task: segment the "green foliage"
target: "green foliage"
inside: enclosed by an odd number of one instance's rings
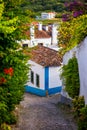
[[[7,105],[3,102],[2,104],[0,101],[0,124],[2,124],[6,118],[7,116]]]
[[[2,126],[3,123],[12,124],[16,123],[17,118],[15,116],[13,112],[15,108],[15,105],[19,104],[23,97],[24,91],[24,87],[28,79],[28,72],[29,68],[27,64],[27,60],[28,60],[27,56],[20,50],[20,47],[16,41],[17,36],[18,32],[21,36],[21,31],[18,29],[21,24],[21,23],[19,20],[19,16],[15,17],[14,18],[15,11],[12,19],[9,15],[9,11],[11,11],[12,11],[12,8],[9,9],[11,3],[9,2],[13,2],[16,6],[17,1],[16,3],[14,3],[15,1],[13,0],[9,1],[9,0],[3,4],[1,1],[0,7],[1,11],[0,12],[0,125],[3,128],[0,128],[4,130],[6,129],[10,130],[10,127],[6,126]],[[8,6],[6,5],[9,4]]]
[[[61,48],[62,46],[61,52],[63,55],[68,51],[72,49],[74,47],[79,45],[87,35],[87,14],[86,16],[87,8],[86,10],[87,4],[85,0],[81,0],[82,2],[82,6],[80,7],[79,5],[81,4],[79,0],[78,3],[78,8],[77,5],[73,6],[72,5],[72,1],[71,4],[71,13],[67,12],[66,16],[68,16],[64,18],[69,18],[67,22],[61,22],[59,30],[58,38],[59,42],[58,43]],[[64,65],[63,68],[62,77],[64,78],[64,82],[65,84],[66,90],[71,97],[74,98],[73,103],[73,109],[74,113],[77,118],[78,124],[78,130],[87,130],[87,106],[85,106],[84,97],[78,97],[79,93],[79,80],[78,67],[77,60],[73,59],[75,60],[70,59],[67,65]],[[83,11],[82,12],[80,15],[79,13],[78,15],[79,11]],[[75,10],[72,11],[72,9],[73,9]],[[76,2],[73,3],[76,4]],[[68,2],[67,5],[69,5]],[[76,17],[76,18],[72,18],[74,17]],[[85,4],[85,9],[84,7]],[[74,13],[78,13],[76,14]],[[73,17],[72,16],[73,13]]]
[[[80,110],[80,114],[78,122],[78,130],[87,130],[87,105]]]
[[[11,130],[11,127],[8,125],[4,123],[1,125],[1,129],[4,130]]]
[[[62,72],[61,76],[64,80],[64,82],[65,88],[68,93],[70,97],[74,98],[74,97],[79,95],[79,87],[80,89],[79,80],[78,66],[77,59],[74,57],[68,61],[68,64],[63,66],[62,68]]]
[[[31,11],[27,8],[24,9],[20,6],[23,4],[24,0],[16,0],[18,1],[12,0],[3,0],[4,2],[3,4],[3,2],[0,4],[4,6],[0,6],[1,12],[0,10],[0,15],[2,18],[0,24],[0,30],[2,29],[3,32],[10,33],[10,34],[14,31],[16,32],[12,34],[12,37],[15,37],[17,41],[18,40],[26,38],[26,36],[24,32],[29,29],[29,26],[24,26],[28,23],[29,24],[35,16],[35,13]],[[12,23],[13,21],[14,25]],[[6,31],[5,29],[6,27]]]
[[[83,96],[79,96],[78,98],[78,96],[74,98],[72,102],[73,104],[73,110],[75,117],[79,117],[80,115],[80,110],[85,106],[84,97]]]
[[[22,4],[23,9],[24,8],[27,8],[32,11],[37,12],[47,11],[51,10],[49,11],[54,11],[59,13],[60,12],[64,12],[66,10],[64,6],[65,0],[47,0],[49,1],[45,0],[34,0],[30,1],[26,0],[24,4]],[[66,0],[68,2],[72,0]]]
[[[74,114],[77,119],[78,125],[78,130],[87,130],[87,104],[85,107],[85,103],[84,98],[83,96],[78,96],[80,97],[75,97],[73,100],[73,110]]]
[[[16,23],[18,19],[17,17],[16,17],[12,19],[7,21],[1,21],[0,26],[0,32],[4,33],[9,34],[15,31],[16,29]],[[15,26],[12,25],[13,23],[14,25]]]
[[[58,44],[62,47],[61,52],[62,54],[63,52],[63,54],[71,49],[81,43],[81,42],[87,35],[87,30],[86,32],[87,28],[87,23],[86,25],[87,21],[87,15],[83,15],[76,18],[73,18],[72,20],[65,22],[61,22],[61,24],[59,30],[59,34],[58,36],[59,42]]]
[[[2,3],[0,3],[0,19],[1,19],[4,8],[4,4]]]
[[[9,112],[13,111],[15,107],[15,106],[17,103],[18,105],[21,100],[24,93],[24,86],[28,77],[27,72],[28,74],[28,69],[29,69],[27,65],[26,66],[27,61],[26,57],[22,52],[13,50],[12,48],[7,48],[9,49],[4,50],[4,54],[2,58],[1,56],[0,66],[1,64],[0,73],[0,77],[3,77],[6,81],[5,83],[1,82],[0,89],[0,99],[1,103],[3,101],[6,106],[7,110],[6,108],[6,114],[4,111],[1,116],[0,114],[1,119],[3,119],[3,122],[13,123],[15,119],[10,119],[15,117],[10,115],[12,114],[9,114]],[[4,73],[4,69],[6,68],[10,69],[8,68],[12,67],[14,71],[13,70],[13,74],[12,76],[8,74],[6,74]],[[9,117],[5,118],[3,117],[7,115],[7,116]],[[11,42],[10,43],[11,45]]]

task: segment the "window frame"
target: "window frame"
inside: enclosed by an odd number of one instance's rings
[[[34,73],[31,69],[30,76],[31,74],[31,79],[30,80],[33,85],[34,83]]]
[[[40,87],[40,77],[37,73],[36,75],[36,86],[39,87]]]

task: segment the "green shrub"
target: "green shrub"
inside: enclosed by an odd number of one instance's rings
[[[4,122],[1,126],[1,130],[11,130],[11,127],[5,123]]]
[[[15,43],[15,39],[12,36],[12,34],[9,35],[9,34],[6,35],[2,33],[0,33],[0,65],[0,125],[5,122],[11,124],[16,122],[15,116],[11,114],[15,107],[15,105],[19,104],[19,103],[23,97],[24,91],[24,87],[26,83],[28,78],[28,74],[29,68],[27,64],[27,57],[20,49],[19,51],[17,50],[19,47],[18,43]]]
[[[28,79],[28,74],[29,68],[27,64],[27,61],[29,57],[27,59],[27,56],[20,50],[20,46],[17,41],[21,40],[19,39],[24,39],[25,35],[23,34],[25,34],[23,30],[26,30],[24,26],[25,26],[24,22],[27,23],[27,12],[23,14],[23,11],[21,14],[21,11],[20,6],[22,1],[18,0],[14,5],[14,2],[15,0],[8,1],[4,0],[0,0],[0,126],[4,123],[12,124],[16,122],[16,118],[15,117],[13,114],[14,108],[15,110],[15,105],[19,104],[20,101],[23,97],[25,85]],[[18,11],[17,9],[18,7]],[[16,10],[16,14],[15,12]],[[26,17],[25,15],[26,13]],[[10,8],[11,7],[13,8]]]
[[[85,104],[84,97],[82,96],[78,97],[77,97],[73,99],[73,110],[74,114],[77,119],[78,126],[78,130],[87,130],[87,104],[85,107]]]
[[[86,106],[80,109],[80,115],[78,121],[78,130],[87,130],[87,104]]]
[[[74,98],[74,97],[79,95],[79,90],[80,86],[79,82],[79,78],[78,65],[76,57],[74,57],[68,61],[68,64],[63,66],[62,68],[62,72],[61,76],[64,80],[65,89],[68,93],[70,97]]]
[[[12,113],[8,113],[6,117],[5,122],[8,124],[15,124],[17,121],[17,117]]]
[[[3,102],[2,104],[0,101],[0,124],[2,124],[6,118],[7,114],[7,105]]]
[[[11,112],[8,111],[8,106],[3,102],[4,103],[0,103],[0,124],[3,124],[5,122],[9,124],[15,124],[17,120],[16,116]]]
[[[77,119],[80,115],[80,110],[85,106],[84,97],[82,96],[78,97],[76,97],[72,100],[73,106],[73,111],[76,118],[77,116]]]

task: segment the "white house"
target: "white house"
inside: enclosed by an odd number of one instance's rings
[[[42,43],[44,47],[45,46],[50,47],[51,46],[55,46],[56,47],[58,43],[57,34],[58,36],[58,25],[57,24],[47,25],[42,25],[41,21],[39,24],[38,22],[38,25],[31,24],[30,27],[30,31],[29,29],[26,33],[29,38],[30,36],[30,40],[22,40],[22,45],[25,46],[32,47],[38,45],[40,43]]]
[[[60,71],[62,59],[60,55],[59,55],[57,51],[54,50],[47,47],[41,46],[43,45],[39,45],[33,50],[32,51],[32,56],[28,63],[32,66],[30,66],[29,77],[29,81],[26,86],[25,88],[27,93],[28,92],[38,95],[43,96],[54,94],[57,93],[60,93],[62,88],[62,82],[60,78]]]
[[[63,63],[66,64],[67,64],[69,59],[72,58],[73,55],[76,55],[78,62],[79,71],[80,83],[80,91],[79,95],[82,96],[84,96],[85,100],[85,104],[87,104],[87,59],[86,61],[87,57],[87,37],[85,37],[83,41],[76,47],[71,50],[64,55],[63,59]]]
[[[41,18],[44,19],[51,19],[55,18],[56,13],[54,12],[47,12],[49,13],[45,12],[42,12],[41,14]]]

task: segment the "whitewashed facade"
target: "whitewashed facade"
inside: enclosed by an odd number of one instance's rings
[[[30,66],[29,76],[29,80],[26,86],[26,92],[29,92],[37,95],[44,96],[53,94],[58,93],[60,93],[62,88],[62,80],[60,78],[60,68],[62,67],[58,66],[60,67],[56,66],[58,67],[49,67],[51,66],[47,67],[44,67],[30,60],[28,63],[29,63],[31,67]],[[30,73],[31,71],[34,72],[34,81],[32,84],[31,80],[31,76]],[[36,75],[39,75],[39,88],[36,84]]]
[[[64,55],[63,59],[63,63],[66,64],[67,64],[68,60],[71,58],[72,58],[72,56],[76,54],[76,55],[78,62],[79,71],[80,81],[80,94],[79,92],[80,96],[84,96],[85,100],[85,104],[87,104],[87,37],[85,37],[85,38],[79,45],[68,52]]]
[[[42,12],[41,14],[41,18],[44,19],[51,19],[55,18],[56,13],[55,12],[51,12],[45,13],[47,12]]]
[[[33,49],[31,53],[32,55],[32,56],[28,63],[30,65],[29,76],[29,81],[27,83],[26,88],[26,92],[29,92],[37,95],[44,96],[53,94],[58,93],[60,93],[62,88],[62,80],[60,78],[61,69],[61,65],[62,59],[60,55],[58,55],[58,52],[54,50],[47,47],[41,46],[43,45],[38,45],[36,49]]]
[[[35,88],[40,89],[44,90],[44,85],[45,87],[44,80],[45,82],[44,76],[45,72],[44,71],[44,67],[30,60],[29,60],[28,64],[30,65],[29,77],[29,83],[28,81],[27,85]],[[39,88],[36,86],[36,75],[37,73],[40,77],[40,84]],[[30,72],[33,71],[34,73],[34,83],[31,83],[30,80],[31,82],[31,77]]]
[[[58,87],[58,86],[62,86],[62,83],[60,77],[61,69],[60,65],[59,67],[49,67],[49,88]]]
[[[51,37],[49,38],[37,38],[33,39],[29,42],[32,42],[30,43],[30,47],[33,47],[39,44],[40,43],[44,44],[44,46],[48,46],[47,47],[51,45]]]
[[[39,44],[40,43],[41,43],[45,46],[49,47],[50,46],[57,46],[58,42],[58,37],[57,39],[58,31],[58,25],[56,24],[51,25],[47,25],[43,26],[41,22],[38,24],[38,28],[37,29],[39,33],[38,35],[40,35],[38,37],[34,36],[36,35],[35,28],[35,26],[33,25],[30,26],[30,31],[29,29],[30,35],[30,39],[28,40],[29,39],[23,40],[21,41],[23,42],[21,42],[23,46],[33,47]],[[51,27],[51,32],[50,33],[48,32],[50,27]]]

